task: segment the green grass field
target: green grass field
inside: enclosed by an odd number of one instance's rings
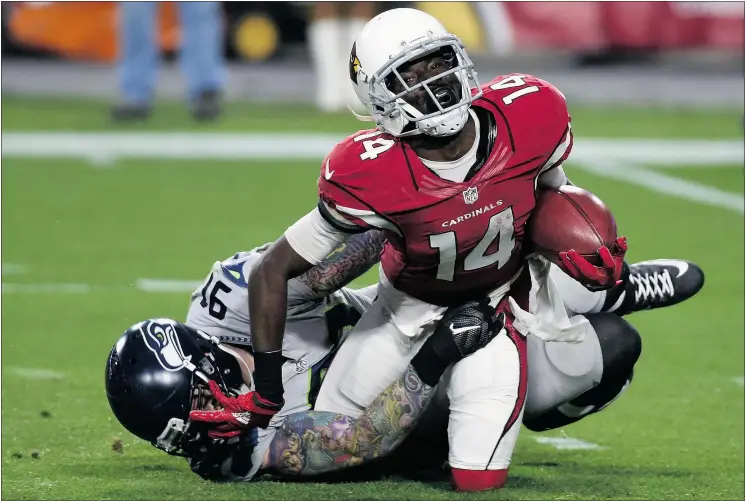
[[[539,435],[523,429],[514,457],[508,489],[464,497],[451,492],[445,482],[423,483],[394,479],[373,483],[320,484],[263,482],[231,485],[207,483],[192,473],[182,459],[169,457],[130,435],[114,420],[104,396],[104,363],[111,346],[125,328],[138,320],[156,316],[184,317],[190,292],[148,293],[137,287],[139,278],[201,281],[214,261],[275,238],[315,203],[319,160],[292,161],[124,159],[100,169],[84,159],[2,157],[2,497],[9,499],[228,499],[245,500],[386,499],[743,499],[744,439],[743,381],[743,213],[601,176],[569,163],[567,171],[574,182],[595,192],[609,204],[630,243],[630,261],[661,257],[692,259],[704,268],[708,282],[698,297],[677,307],[629,316],[644,338],[644,349],[631,390],[605,411],[564,429]],[[318,117],[312,110],[243,105],[231,106],[224,123],[203,126],[189,123],[180,105],[161,104],[149,126],[114,127],[107,123],[104,103],[2,98],[3,133],[65,130],[82,131],[183,130],[195,132],[260,131],[352,132],[359,126],[346,116]],[[577,145],[584,137],[617,138],[742,139],[741,113],[582,108],[573,112]],[[743,168],[736,161],[723,165],[698,165],[677,169],[649,166],[649,170],[743,197]],[[566,450],[535,440],[540,437],[571,437],[603,448]],[[125,444],[121,454],[111,449],[117,437]],[[371,283],[375,275],[367,274],[359,283]]]

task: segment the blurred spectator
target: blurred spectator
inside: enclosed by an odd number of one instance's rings
[[[199,120],[215,119],[220,113],[220,100],[226,77],[223,49],[222,15],[220,2],[179,2],[181,37],[180,63],[186,80],[187,98],[194,117]],[[126,1],[119,4],[119,26],[120,44],[118,75],[122,103],[113,108],[112,117],[116,120],[136,120],[149,118],[154,98],[159,54],[156,37],[157,2],[132,2]]]
[[[311,21],[308,27],[308,40],[311,59],[314,69],[316,85],[316,105],[319,110],[326,112],[333,112],[343,110],[349,105],[361,112],[364,108],[357,97],[350,82],[348,66],[351,48],[357,36],[365,25],[375,14],[375,2],[316,2],[312,7]]]

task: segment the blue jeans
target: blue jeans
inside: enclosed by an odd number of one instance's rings
[[[223,36],[220,4],[216,2],[179,2],[179,9],[182,37],[180,60],[181,67],[186,79],[187,96],[189,100],[194,100],[201,92],[221,90],[225,85],[226,73],[222,44]],[[120,24],[119,28],[120,46],[118,69],[119,87],[126,104],[149,105],[153,99],[155,90],[157,68],[159,60],[159,49],[157,44],[156,21],[157,7],[156,2],[120,2],[119,7]]]

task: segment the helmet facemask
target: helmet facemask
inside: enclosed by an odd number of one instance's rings
[[[400,137],[422,134],[441,137],[455,134],[461,130],[467,121],[469,108],[472,102],[482,94],[473,64],[467,55],[460,40],[452,34],[430,37],[411,44],[396,56],[392,58],[368,79],[370,105],[379,125],[383,126],[387,132]],[[450,66],[445,71],[409,86],[399,72],[403,66],[439,52],[442,54],[443,60]],[[427,105],[424,110],[406,101],[405,97],[411,98],[410,93],[421,90],[425,90]],[[398,93],[390,89],[396,82],[402,90]]]
[[[201,449],[205,443],[212,440],[207,435],[207,426],[201,423],[195,424],[190,421],[174,417],[170,419],[166,427],[153,444],[157,448],[171,455],[187,457],[192,457],[195,451]],[[216,401],[207,384],[195,373],[193,377],[191,399],[191,410],[221,410],[221,406]]]
[[[202,356],[194,364],[184,359],[184,368],[192,373],[191,384],[191,403],[190,410],[220,410],[220,406],[212,394],[208,385],[210,380],[214,381],[226,395],[235,396],[253,390],[253,379],[247,386],[239,369],[241,357],[228,346],[220,342],[217,338],[197,329],[192,330],[198,336],[193,339],[194,345]],[[174,417],[170,419],[166,427],[153,444],[157,448],[173,455],[192,457],[195,451],[202,448],[205,441],[212,441],[207,435],[207,427],[202,423],[193,423],[189,420]]]

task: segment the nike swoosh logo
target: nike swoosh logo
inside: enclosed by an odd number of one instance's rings
[[[475,326],[456,328],[455,329],[454,324],[451,323],[450,328],[451,331],[454,335],[459,333],[468,331],[481,328],[479,327],[481,326]]]
[[[656,260],[647,261],[643,263],[654,264],[665,266],[675,267],[678,271],[676,278],[681,276],[687,272],[689,265],[687,262],[679,260],[663,259],[654,259]]]
[[[331,178],[335,171],[330,171],[329,168],[330,160],[331,159],[327,160],[325,167],[325,177],[328,181]]]

